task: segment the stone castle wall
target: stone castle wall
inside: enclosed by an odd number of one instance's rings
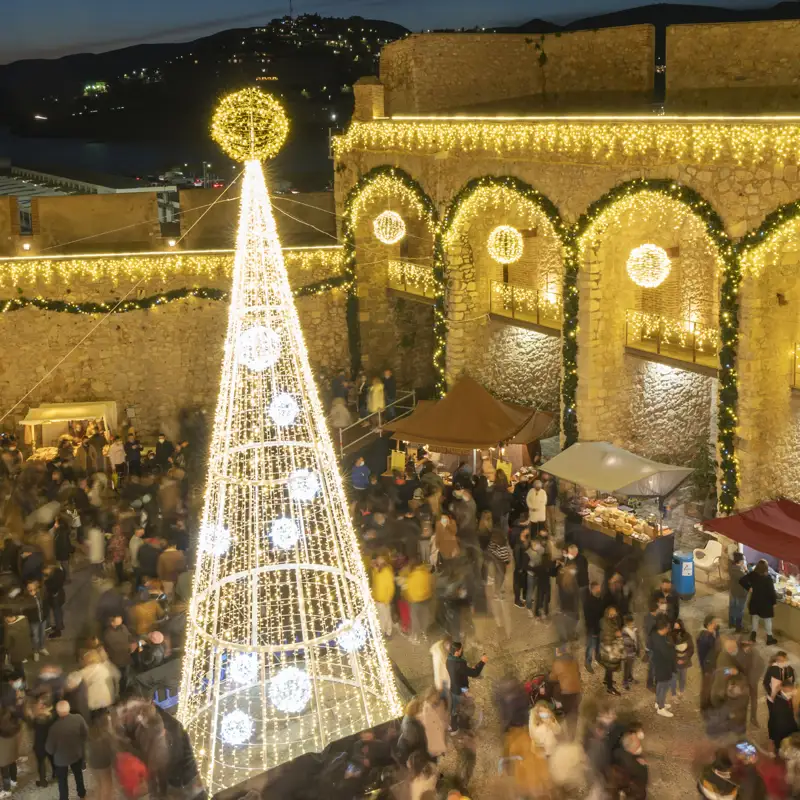
[[[186,299],[151,308],[112,315],[76,351],[2,423],[8,431],[33,407],[43,403],[115,399],[123,419],[126,408],[134,408],[137,426],[143,435],[153,435],[161,427],[171,429],[183,409],[201,409],[214,414],[227,320],[227,301]],[[4,411],[15,403],[97,324],[99,316],[28,309],[0,314],[0,335],[4,356],[0,365],[0,409]],[[296,299],[312,367],[328,376],[349,364],[344,293],[338,290]],[[76,302],[103,301],[124,296],[135,281],[124,276],[42,281],[8,281],[0,281],[0,303],[21,294]],[[183,272],[144,281],[130,297],[135,298],[193,286],[228,289],[231,281],[224,269],[212,274]],[[293,285],[306,285],[331,268],[312,265],[290,270]],[[9,264],[0,262],[0,278]]]
[[[625,309],[640,307],[643,301],[625,275],[624,262],[630,247],[652,240],[666,248],[680,246],[681,287],[701,300],[697,315],[707,324],[715,325],[720,284],[705,234],[699,233],[693,217],[680,220],[667,214],[660,229],[636,206],[624,222],[625,232],[610,230],[597,251],[590,249],[579,276],[580,303],[578,377],[578,414],[582,439],[607,439],[644,454],[686,463],[700,440],[716,438],[717,378],[651,363],[625,354]],[[553,201],[570,225],[595,201],[618,184],[638,178],[670,179],[697,190],[720,215],[728,234],[735,240],[758,226],[778,206],[800,199],[798,166],[769,159],[759,163],[739,162],[724,156],[717,160],[649,155],[565,156],[545,150],[507,157],[474,149],[467,153],[455,146],[429,154],[425,152],[356,148],[340,157],[335,191],[340,214],[348,189],[371,168],[390,163],[408,172],[433,199],[441,215],[468,180],[487,175],[510,175],[526,181]],[[750,505],[777,492],[800,496],[800,473],[795,474],[794,440],[800,440],[800,405],[789,387],[790,351],[800,335],[793,327],[778,341],[763,325],[777,306],[778,285],[765,284],[763,298],[755,297],[752,283],[746,280],[739,295],[742,305],[742,343],[739,354],[741,443],[736,447],[742,471],[742,505]],[[554,337],[551,357],[534,357],[527,329],[485,318],[488,308],[482,284],[488,274],[480,252],[485,232],[477,226],[447,250],[447,295],[448,343],[446,373],[449,382],[469,371],[499,396],[535,404],[539,396],[519,389],[532,387],[557,401],[561,364]],[[800,300],[784,285],[790,318],[795,319]],[[370,230],[359,230],[357,245],[370,247]],[[748,327],[748,303],[755,302],[752,324]],[[747,340],[754,330],[758,348],[748,347]],[[681,294],[677,307],[682,317],[687,306]],[[526,281],[524,269],[509,279]],[[775,358],[782,359],[781,371],[774,369]]]
[[[672,26],[667,29],[666,74],[667,103],[670,110],[701,112],[708,109],[760,113],[770,110],[785,113],[800,110],[800,62],[796,56],[800,45],[800,20],[786,20],[705,25],[688,25]]]
[[[461,107],[522,97],[550,95],[554,101],[577,95],[587,100],[594,95],[596,102],[609,102],[614,96],[648,98],[652,89],[654,64],[654,32],[650,25],[559,34],[432,34],[414,35],[386,46],[381,53],[380,78],[386,89],[386,114],[433,113]]]

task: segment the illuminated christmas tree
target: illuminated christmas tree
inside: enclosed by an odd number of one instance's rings
[[[183,668],[179,715],[191,738],[205,785],[211,794],[305,753],[321,751],[329,742],[398,716],[400,706],[356,537],[351,524],[332,443],[312,373],[289,283],[261,163],[281,148],[289,128],[281,106],[272,98],[252,88],[227,96],[215,114],[212,133],[228,155],[245,162],[229,318],[209,462]]]

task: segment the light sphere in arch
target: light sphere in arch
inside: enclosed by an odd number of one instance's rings
[[[406,226],[404,221],[400,214],[394,211],[389,210],[385,210],[376,217],[373,222],[373,230],[377,239],[384,244],[391,245],[399,242],[406,236]]]
[[[350,623],[346,622],[340,627],[340,631],[337,637],[337,642],[340,647],[347,652],[356,652],[362,648],[365,644],[367,639],[367,631],[363,623],[357,620]]]
[[[269,696],[271,701],[277,709],[286,713],[299,713],[306,707],[311,697],[311,682],[306,672],[294,666],[289,666],[280,671],[270,682],[269,689]]]
[[[254,724],[252,719],[246,712],[237,709],[228,713],[222,718],[220,735],[223,742],[229,745],[236,746],[242,745],[248,742],[252,736]]]
[[[490,232],[488,239],[487,246],[489,254],[496,262],[506,265],[519,261],[523,254],[523,237],[519,230],[509,225],[500,225]]]
[[[211,135],[224,152],[236,161],[243,162],[250,160],[264,161],[275,156],[286,141],[289,127],[288,119],[281,103],[273,96],[254,88],[247,88],[228,95],[219,103],[212,118]]]
[[[238,360],[254,372],[261,372],[276,364],[280,357],[281,347],[280,338],[276,332],[262,325],[256,325],[241,333],[237,342]]]
[[[627,274],[634,283],[644,288],[655,288],[662,284],[670,274],[671,268],[671,261],[665,249],[653,244],[644,244],[633,249],[629,255],[626,266]]]

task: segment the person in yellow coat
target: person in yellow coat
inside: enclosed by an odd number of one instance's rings
[[[371,572],[371,586],[373,599],[376,603],[379,621],[382,631],[387,638],[391,636],[393,628],[391,608],[391,604],[395,593],[395,578],[393,569],[386,556],[380,555],[374,560]]]
[[[420,562],[419,558],[413,557],[404,572],[404,596],[410,605],[411,621],[412,643],[417,643],[420,638],[425,638],[430,624],[430,606],[433,593],[433,576],[428,565]]]

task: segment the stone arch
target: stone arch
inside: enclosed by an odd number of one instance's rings
[[[559,404],[561,303],[564,247],[568,231],[555,204],[527,183],[513,176],[485,176],[471,179],[457,192],[444,214],[441,226],[441,250],[447,269],[448,383],[467,370],[501,398],[556,410]],[[523,233],[523,256],[516,262],[505,267],[491,258],[486,247],[490,231],[499,224],[509,224]]]
[[[762,223],[743,238],[738,245],[742,282],[739,298],[739,346],[737,356],[739,380],[738,430],[740,446],[738,457],[742,478],[742,506],[750,506],[771,497],[782,496],[800,500],[800,468],[796,455],[800,442],[800,376],[800,354],[797,347],[800,335],[800,200],[782,206],[766,216]]]
[[[348,325],[351,365],[354,374],[364,366],[372,370],[392,365],[395,369],[409,363],[409,376],[398,375],[398,382],[425,371],[414,359],[397,360],[403,344],[411,336],[419,335],[432,339],[428,347],[416,345],[408,348],[409,352],[418,354],[430,350],[428,364],[432,364],[432,379],[437,385],[441,384],[438,341],[443,340],[443,290],[441,265],[438,256],[438,214],[434,203],[418,181],[402,169],[389,165],[381,165],[366,172],[351,189],[346,197],[342,227],[345,271],[349,285],[348,308]],[[430,268],[431,277],[420,276],[433,283],[434,306],[419,308],[390,300],[387,296],[389,264],[400,260],[410,240],[412,247],[421,248],[429,254],[416,260]],[[366,227],[367,217],[381,203],[388,203],[389,208],[401,212],[408,229],[408,237],[396,245],[384,245],[376,240],[359,248],[359,233],[373,236]],[[387,321],[394,323],[395,337],[386,336]],[[362,342],[369,342],[369,351],[362,353]],[[411,330],[403,334],[403,329],[410,326]]]
[[[592,204],[573,229],[573,246],[565,283],[572,283],[576,305],[572,315],[565,314],[564,337],[575,342],[574,360],[565,359],[564,375],[575,374],[573,397],[562,398],[566,409],[573,409],[576,435],[578,415],[584,414],[581,436],[588,439],[610,438],[647,455],[687,460],[696,449],[698,440],[705,435],[716,437],[721,464],[720,506],[732,509],[737,487],[734,435],[736,403],[735,348],[736,291],[739,279],[738,259],[719,215],[695,190],[667,179],[639,179],[619,185]],[[654,244],[689,251],[692,263],[683,270],[684,278],[699,268],[719,277],[719,289],[703,299],[702,322],[665,319],[657,297],[648,299],[663,331],[671,330],[680,347],[685,329],[693,342],[697,332],[712,337],[711,326],[719,329],[717,378],[681,368],[682,355],[675,360],[634,357],[643,345],[626,348],[631,343],[627,311],[636,302],[642,305],[642,293],[660,291],[637,289],[625,273],[624,263],[633,243],[642,244],[655,237]],[[673,287],[678,297],[676,308],[680,314],[687,314],[686,291],[702,296],[705,282],[700,278],[689,285]],[[634,307],[633,321],[639,324],[648,311]],[[633,328],[643,341],[641,329]]]

